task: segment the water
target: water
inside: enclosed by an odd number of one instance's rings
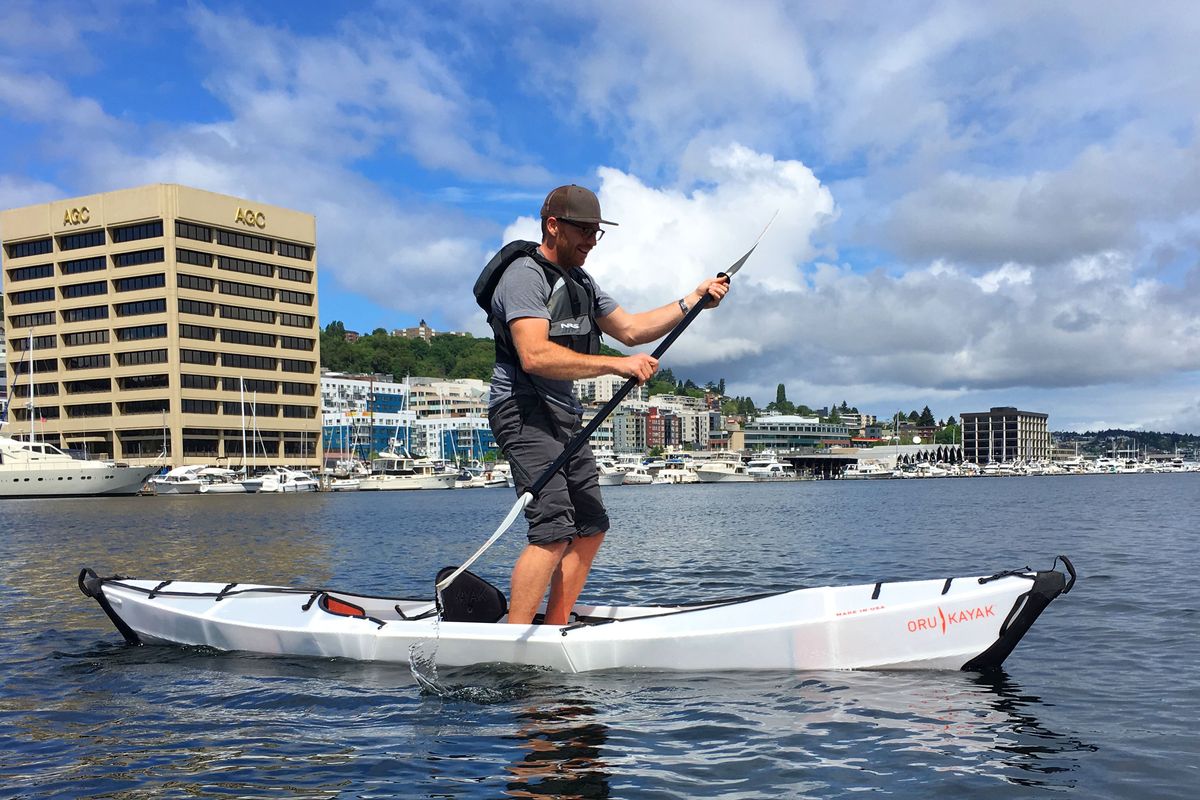
[[[1200,788],[1200,700],[1196,533],[1200,526],[1200,475],[1133,475],[1047,478],[626,487],[605,490],[615,522],[585,594],[588,599],[621,602],[703,599],[808,585],[973,574],[1013,567],[1047,568],[1058,552],[1070,554],[1081,573],[1075,590],[1051,605],[997,676],[958,673],[564,674],[501,666],[439,670],[433,687],[420,688],[408,666],[226,654],[201,649],[127,648],[95,603],[78,593],[74,577],[81,566],[140,577],[317,585],[429,597],[437,568],[462,560],[490,533],[515,499],[507,490],[294,496],[141,498],[6,502],[0,505],[3,613],[0,617],[0,797],[433,797],[728,798],[831,797],[872,790],[894,797],[1193,797]],[[503,587],[524,534],[516,527],[484,557],[475,570]]]

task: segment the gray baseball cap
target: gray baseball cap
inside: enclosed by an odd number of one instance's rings
[[[559,187],[551,191],[544,201],[541,211],[541,219],[552,217],[573,222],[593,224],[618,225],[617,223],[602,219],[599,201],[596,195],[587,188],[572,184]]]

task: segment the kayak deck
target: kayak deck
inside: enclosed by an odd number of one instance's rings
[[[408,663],[414,647],[443,667],[492,662],[523,664],[571,672],[605,669],[695,670],[958,669],[983,670],[998,668],[1049,603],[1074,585],[1075,571],[1069,560],[1060,556],[1071,578],[1056,570],[999,572],[994,575],[811,588],[694,604],[661,606],[576,606],[570,625],[505,625],[503,615],[472,621],[457,621],[445,611],[440,620],[435,602],[314,588],[103,578],[87,568],[78,576],[81,591],[95,599],[130,644],[202,645],[232,651]]]

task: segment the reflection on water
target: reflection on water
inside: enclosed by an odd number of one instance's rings
[[[600,756],[607,739],[607,728],[598,721],[596,709],[583,700],[565,700],[549,705],[522,708],[517,715],[518,727],[514,737],[524,755],[507,768],[512,777],[507,783],[506,794],[513,797],[608,798],[609,794],[609,774]]]

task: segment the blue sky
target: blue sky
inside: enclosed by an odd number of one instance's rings
[[[607,216],[621,223],[592,254],[588,267],[625,308],[640,311],[680,296],[742,253],[777,208],[781,215],[721,309],[703,317],[671,350],[665,364],[700,382],[725,377],[729,391],[767,402],[782,381],[790,399],[817,406],[844,401],[881,416],[929,405],[939,418],[1006,404],[1049,413],[1053,429],[1140,428],[1200,432],[1200,269],[1200,158],[1196,131],[1200,101],[1199,17],[1189,3],[944,3],[627,2],[285,3],[7,2],[0,8],[0,208],[160,181],[177,182],[309,211],[318,217],[321,323],[339,319],[352,329],[405,326],[423,317],[436,327],[487,332],[468,290],[486,257],[511,237],[534,237],[540,199],[555,185],[577,181],[598,190]]]

